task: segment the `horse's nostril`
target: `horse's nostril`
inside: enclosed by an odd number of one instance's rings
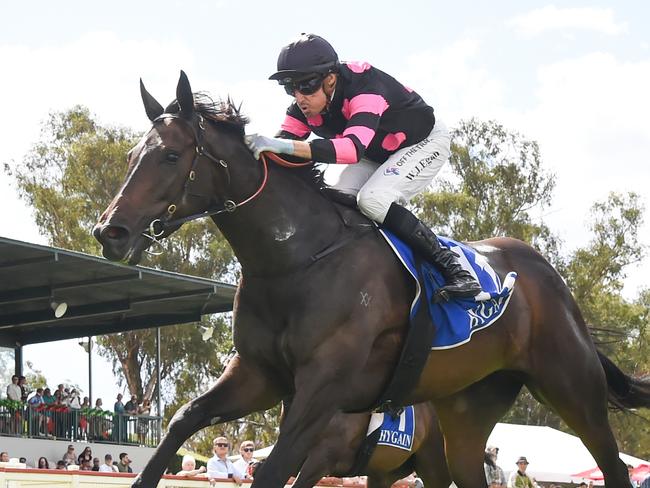
[[[122,241],[128,239],[129,235],[129,231],[125,228],[120,226],[112,226],[107,226],[103,229],[102,229],[100,234],[102,238],[109,240],[116,241]]]

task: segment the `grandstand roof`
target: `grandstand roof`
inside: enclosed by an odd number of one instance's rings
[[[117,264],[95,256],[0,237],[0,346],[11,347],[71,338],[91,336],[152,327],[198,321],[202,315],[230,311],[235,293],[235,286],[211,280],[137,266]],[[68,304],[67,313],[56,319],[51,303],[53,302]]]

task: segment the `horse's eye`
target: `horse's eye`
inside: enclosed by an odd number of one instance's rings
[[[175,163],[178,161],[179,157],[179,155],[175,153],[170,153],[172,152],[168,153],[167,154],[165,158],[165,162],[171,163]]]

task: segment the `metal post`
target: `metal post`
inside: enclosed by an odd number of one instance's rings
[[[88,391],[89,403],[91,407],[93,406],[92,389],[92,337],[88,336],[88,382],[89,386]]]
[[[160,352],[161,338],[160,327],[156,327],[156,363],[157,385],[157,413],[159,417],[162,417],[161,402],[161,382],[160,359]],[[158,420],[158,439],[162,439],[162,420]]]
[[[16,347],[14,348],[15,370],[15,375],[20,376],[23,374],[23,347],[20,343],[16,343]]]

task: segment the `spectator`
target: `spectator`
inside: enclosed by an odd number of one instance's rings
[[[93,457],[93,465],[91,469],[91,471],[96,471],[96,472],[100,470],[100,462],[99,458],[95,457],[94,459]]]
[[[37,469],[50,469],[48,460],[44,457],[40,457],[38,460],[37,467]]]
[[[43,402],[48,405],[51,405],[55,403],[55,399],[54,395],[52,395],[50,388],[46,387],[43,392]]]
[[[120,415],[125,413],[124,405],[122,401],[123,396],[121,393],[117,393],[116,401],[114,405],[114,413],[119,414],[121,414]]]
[[[7,386],[6,391],[7,398],[14,401],[21,401],[21,389],[19,385],[19,378],[17,375],[13,375],[11,379],[11,383]]]
[[[99,471],[102,472],[118,472],[117,465],[116,467],[113,463],[112,455],[106,453],[105,458],[105,463],[100,466],[99,467]]]
[[[629,479],[631,487],[633,488],[637,488],[638,485],[634,479],[633,481],[633,472],[634,468],[631,464],[627,464],[628,474]]]
[[[494,446],[488,446],[485,451],[484,460],[484,466],[485,474],[488,485],[489,488],[506,488],[506,481],[504,471],[496,464],[499,448]]]
[[[74,409],[80,409],[81,407],[80,396],[77,390],[76,389],[72,389],[70,394],[69,401],[69,406]]]
[[[45,431],[44,426],[44,416],[41,409],[39,407],[44,404],[43,397],[43,389],[39,387],[36,391],[36,393],[27,401],[32,410],[29,417],[31,426],[30,427],[34,433],[39,435]]]
[[[128,454],[123,452],[119,454],[119,461],[117,464],[117,469],[119,472],[128,473],[133,473],[133,471],[130,465],[132,461],[129,459]]]
[[[79,465],[83,465],[83,463],[87,461],[87,462],[92,463],[93,455],[92,457],[92,452],[91,448],[88,446],[86,447],[85,447],[81,454],[78,455],[77,461]]]
[[[114,404],[114,411],[115,415],[114,420],[114,428],[113,435],[114,439],[118,442],[124,442],[127,438],[127,420],[125,416],[125,407],[122,401],[123,395],[119,392],[116,397],[116,401]]]
[[[6,393],[8,399],[16,402],[20,402],[22,392],[19,383],[19,376],[13,375],[11,379],[11,383],[7,386]],[[18,408],[10,408],[9,412],[13,419],[10,423],[10,433],[20,433],[22,425],[22,409]]]
[[[125,412],[130,415],[136,415],[138,412],[138,400],[136,395],[132,395],[130,400],[125,404],[124,409],[125,407]]]
[[[21,396],[20,400],[24,403],[27,402],[29,391],[29,390],[26,384],[26,377],[21,375],[19,378],[18,386],[20,387],[21,391]]]
[[[201,475],[206,472],[205,466],[202,466],[197,469],[196,466],[196,461],[194,457],[190,455],[185,455],[182,460],[181,470],[176,474],[179,476],[197,476]]]
[[[241,443],[239,451],[241,458],[234,463],[235,468],[241,473],[243,474],[245,479],[250,479],[250,476],[248,474],[248,467],[257,460],[253,458],[253,454],[255,449],[255,445],[253,441],[248,440]]]
[[[101,398],[97,398],[95,404],[95,409],[103,410],[102,406],[103,404],[102,400]]]
[[[149,430],[149,419],[145,418],[139,418],[137,424],[137,430],[139,443],[142,447],[146,444],[145,440]],[[149,399],[144,399],[141,406],[137,410],[138,415],[145,417],[149,416],[151,412],[151,405]]]
[[[19,459],[19,463],[24,464],[28,468],[32,467],[28,465],[27,460],[25,457],[20,457]]]
[[[83,397],[83,403],[82,403],[80,408],[84,409],[85,408],[89,408],[91,407],[89,397],[85,397],[87,396]]]
[[[522,456],[516,461],[517,469],[511,473],[507,484],[507,488],[535,488],[533,481],[526,473],[527,466],[529,464],[526,457]]]
[[[62,457],[62,461],[65,462],[66,466],[77,463],[77,454],[75,453],[75,449],[73,445],[69,444],[67,450]]]
[[[34,395],[28,400],[28,404],[31,406],[35,407],[43,403],[44,403],[43,396],[44,391],[43,388],[38,387]]]
[[[228,439],[224,437],[218,437],[214,439],[213,448],[214,456],[209,459],[207,465],[207,476],[212,485],[217,478],[232,478],[237,484],[241,484],[243,476],[230,460],[228,459],[229,447]]]
[[[647,477],[641,482],[640,487],[641,488],[650,488],[650,475]]]
[[[65,462],[62,460],[58,460],[60,461],[57,461],[56,469],[59,470],[66,470],[67,468]]]
[[[80,465],[80,470],[85,471],[91,471],[93,470],[93,466],[92,461],[87,460],[83,460]],[[98,458],[97,461],[99,462]]]
[[[0,452],[0,462],[9,462],[10,460],[8,453],[9,452],[4,451],[2,452]]]

